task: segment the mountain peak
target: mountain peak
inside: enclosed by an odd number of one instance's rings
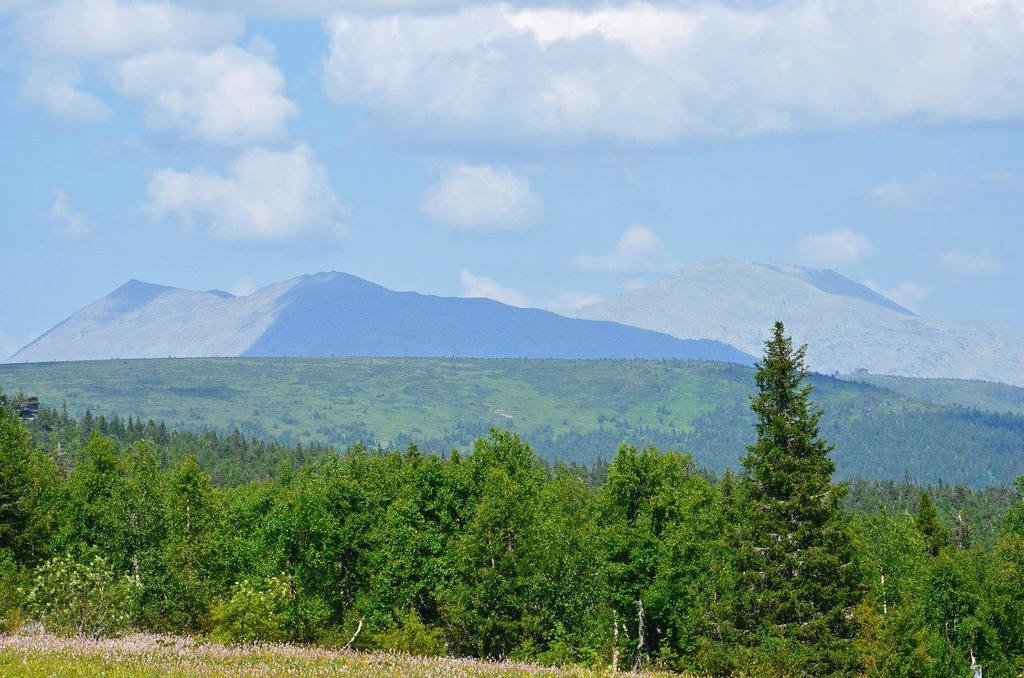
[[[79,311],[11,358],[15,362],[124,358],[226,356],[447,356],[476,357],[700,359],[752,363],[752,357],[718,342],[697,339],[683,339],[620,324],[573,319],[536,309],[519,309],[491,300],[442,297],[393,291],[348,273],[330,271],[296,277],[243,297],[177,289],[131,280],[103,299]]]
[[[206,293],[219,297],[223,299],[231,299],[236,297],[236,295],[226,291],[218,289],[211,289],[206,291]]]
[[[1010,331],[968,323],[946,322],[922,317],[873,290],[830,269],[820,270],[785,264],[751,263],[731,257],[719,257],[688,266],[653,284],[576,310],[577,317],[612,321],[682,337],[712,338],[757,356],[774,321],[782,320],[797,343],[808,344],[807,359],[812,369],[824,372],[838,371],[848,373],[863,367],[873,373],[921,377],[954,377],[1024,384],[1024,338]]]
[[[324,271],[313,274],[301,275],[287,282],[293,283],[293,289],[312,286],[319,286],[323,289],[333,289],[346,292],[363,291],[390,291],[382,286],[360,277],[348,273],[337,271]]]
[[[146,305],[165,292],[173,290],[175,288],[145,282],[133,278],[116,289],[104,299],[111,304],[113,312],[126,313]]]
[[[874,304],[905,315],[916,316],[914,312],[872,289],[831,269],[815,269],[792,264],[752,262],[728,255],[721,255],[702,260],[694,264],[677,269],[667,277],[655,284],[669,284],[673,280],[677,281],[691,277],[709,275],[731,279],[755,273],[760,270],[766,270],[799,280],[827,294],[852,298]]]
[[[677,269],[676,273],[681,273],[694,268],[730,270],[740,268],[747,268],[751,266],[751,262],[735,257],[727,255],[721,255],[701,260],[690,266],[685,266]]]
[[[126,294],[131,294],[149,290],[157,290],[161,291],[174,288],[168,286],[151,283],[132,278],[111,292],[109,296],[114,296]]]
[[[826,293],[858,299],[884,307],[902,314],[913,316],[918,315],[876,291],[841,274],[831,269],[815,269],[788,264],[772,264],[756,262],[756,265],[797,278]]]

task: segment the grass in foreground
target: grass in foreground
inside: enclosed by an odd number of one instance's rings
[[[268,676],[291,675],[314,676],[457,677],[476,678],[526,676],[581,677],[608,675],[580,668],[559,669],[509,662],[490,662],[468,659],[419,657],[389,653],[362,653],[303,646],[276,644],[228,646],[186,637],[138,634],[115,639],[66,638],[40,633],[20,633],[0,637],[0,674],[7,676],[102,676],[110,678],[133,678],[139,676]],[[671,675],[647,673],[649,677]]]

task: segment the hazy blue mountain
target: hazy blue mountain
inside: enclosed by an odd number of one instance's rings
[[[850,373],[857,371],[915,377],[977,379],[1024,386],[1024,336],[990,325],[923,318],[880,294],[831,270],[820,271],[793,266],[759,264],[723,257],[685,267],[650,286],[628,292],[572,312],[575,317],[615,321],[684,338],[697,336],[721,341],[757,356],[775,319],[782,319],[796,341],[808,344],[808,364],[817,371]]]
[[[396,292],[345,273],[322,273],[290,279],[239,298],[218,290],[199,292],[131,281],[57,325],[10,358],[8,362],[35,362],[121,358],[224,356],[373,356],[587,358],[668,358],[713,360],[751,364],[752,357],[720,342],[693,338],[681,339],[612,322],[572,319],[543,310],[515,308],[492,300],[430,296],[411,292]]]

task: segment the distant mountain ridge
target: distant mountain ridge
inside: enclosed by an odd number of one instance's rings
[[[682,337],[698,336],[718,340],[757,356],[773,322],[781,318],[797,342],[808,344],[808,364],[815,371],[849,373],[862,369],[872,373],[914,377],[976,379],[1024,386],[1024,337],[1008,330],[978,323],[951,322],[925,318],[839,273],[791,266],[752,263],[724,256],[685,267],[656,283],[574,311],[573,317],[614,321]]]
[[[222,291],[192,291],[131,280],[102,299],[77,312],[10,357],[7,362],[69,361],[122,358],[267,356],[358,356],[600,358],[666,358],[712,360],[750,364],[754,358],[720,342],[691,338],[681,339],[612,322],[570,319],[544,310],[515,308],[489,299],[429,296],[413,292],[396,292],[349,274],[332,272],[301,276],[237,297]]]
[[[829,294],[859,299],[881,306],[905,315],[916,316],[914,312],[900,305],[868,287],[852,280],[830,269],[819,270],[790,265],[783,265],[755,262],[756,265],[803,280],[818,289]]]

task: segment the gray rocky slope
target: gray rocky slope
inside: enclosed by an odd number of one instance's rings
[[[783,320],[796,341],[808,344],[808,363],[815,371],[848,373],[863,368],[873,373],[917,377],[949,377],[997,381],[1024,387],[1024,335],[986,324],[943,321],[921,317],[863,286],[832,271],[752,263],[724,256],[683,268],[659,282],[571,312],[574,317],[614,321],[682,337],[703,337],[720,341],[757,356],[775,319]]]
[[[198,292],[132,281],[66,319],[11,357],[7,362],[36,362],[132,358],[242,356],[365,356],[587,358],[668,358],[715,360],[750,364],[752,357],[723,344],[698,338],[684,339],[615,323],[572,319],[547,311],[511,307],[489,299],[454,298],[393,291],[345,273],[324,273],[291,279],[238,298],[222,291]]]

